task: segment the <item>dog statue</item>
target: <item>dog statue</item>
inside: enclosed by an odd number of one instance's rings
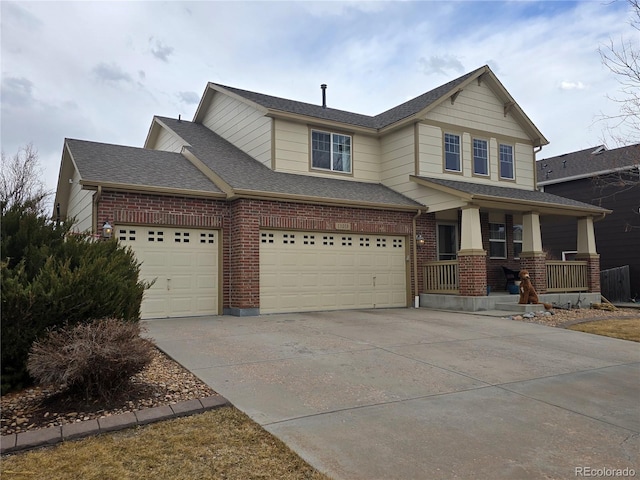
[[[539,304],[539,298],[535,289],[531,281],[529,273],[525,268],[519,272],[520,284],[520,291],[519,304]],[[552,305],[545,303],[542,304],[546,310],[552,310]]]

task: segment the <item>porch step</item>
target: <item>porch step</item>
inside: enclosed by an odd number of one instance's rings
[[[544,310],[543,304],[529,304],[507,303],[495,303],[495,309],[505,311],[516,313],[520,313],[535,312]]]

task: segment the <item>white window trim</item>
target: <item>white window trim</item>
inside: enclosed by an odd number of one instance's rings
[[[515,167],[516,163],[515,158],[515,146],[511,144],[502,142],[498,144],[498,168],[499,178],[503,180],[508,180],[512,181],[515,180]],[[506,146],[511,148],[511,157],[512,173],[512,177],[506,177],[502,175],[502,156],[501,147]]]
[[[477,137],[473,137],[471,141],[472,159],[472,169],[473,175],[484,177],[490,177],[490,153],[489,148],[490,150],[489,141],[486,139]],[[487,173],[480,173],[476,172],[475,165],[475,144],[474,146],[475,140],[485,142],[487,155],[485,161],[486,159],[486,167]]]
[[[443,137],[443,167],[445,172],[449,172],[462,173],[462,165],[463,161],[462,154],[463,149],[462,142],[463,137],[461,134],[449,132],[444,132]],[[458,139],[459,152],[458,153],[458,170],[447,168],[447,162],[446,139],[447,135],[457,137]]]
[[[490,222],[489,227],[489,243],[501,243],[504,245],[504,249],[505,255],[503,256],[491,256],[488,258],[495,259],[507,259],[507,245],[506,224],[504,223],[494,222]],[[505,235],[505,239],[491,239],[491,225],[495,225],[501,225],[504,227]],[[489,252],[491,252],[491,248],[489,248]]]
[[[310,163],[311,170],[341,174],[351,175],[353,171],[353,136],[344,133],[328,131],[316,129],[311,129],[310,144],[310,150],[311,154]],[[331,139],[330,156],[330,168],[317,167],[313,165],[313,133],[315,132],[330,135]],[[336,170],[333,168],[334,164],[334,151],[333,149],[334,135],[340,135],[349,138],[349,144],[350,148],[349,157],[349,165],[350,169],[348,171],[344,170]]]

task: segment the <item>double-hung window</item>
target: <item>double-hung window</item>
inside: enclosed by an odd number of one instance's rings
[[[311,166],[315,169],[322,169],[336,172],[351,173],[351,137],[347,135],[312,130],[312,157]]]
[[[514,254],[514,258],[519,259],[522,251],[523,245],[523,225],[513,225],[513,240]]]
[[[506,258],[506,228],[504,223],[489,223],[489,250],[490,258]]]
[[[445,170],[450,171],[461,172],[461,162],[460,135],[445,133],[444,138],[445,166]]]
[[[499,148],[500,178],[514,180],[514,165],[513,146],[505,144],[500,144]]]
[[[478,139],[473,139],[473,170],[474,174],[479,175],[485,175],[485,176],[489,174],[488,165],[488,144],[486,140]]]

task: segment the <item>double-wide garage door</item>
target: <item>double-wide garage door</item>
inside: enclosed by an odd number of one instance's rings
[[[140,226],[117,227],[115,233],[121,244],[132,247],[141,266],[141,278],[147,281],[155,281],[152,287],[145,292],[141,309],[142,319],[151,318],[209,315],[218,314],[218,231],[205,230]]]
[[[260,234],[260,313],[271,313],[390,307],[404,307],[408,304],[406,287],[407,267],[405,245],[405,238],[401,236],[350,234],[262,230]]]

